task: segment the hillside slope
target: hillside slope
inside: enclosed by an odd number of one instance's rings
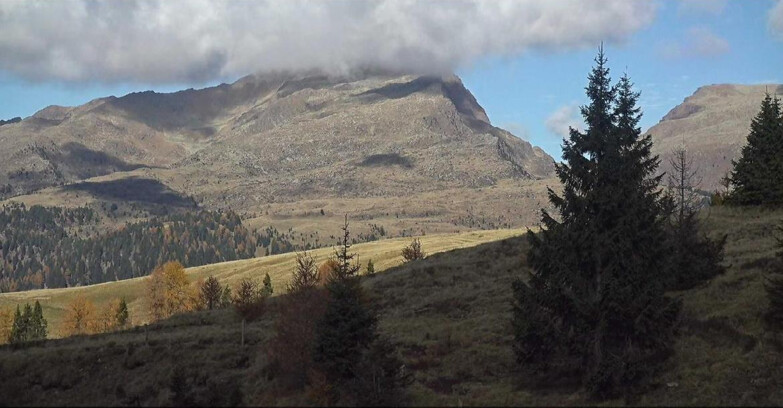
[[[731,169],[731,161],[737,158],[746,141],[750,126],[751,119],[755,116],[766,91],[779,94],[783,93],[783,85],[743,85],[722,84],[701,87],[665,115],[660,122],[648,130],[654,141],[654,153],[662,156],[662,170],[669,171],[668,159],[672,150],[684,144],[699,170],[702,179],[701,190],[712,191],[718,188],[720,179]]]
[[[131,313],[132,324],[143,324],[149,321],[148,308],[144,298],[146,278],[142,277],[78,287],[33,290],[21,292],[0,293],[0,308],[13,308],[17,305],[39,300],[49,321],[50,337],[60,337],[63,317],[70,302],[78,296],[83,296],[102,308],[114,299],[121,297],[126,299]],[[209,276],[214,276],[224,283],[233,285],[243,278],[252,278],[259,281],[268,273],[278,294],[283,292],[295,264],[296,252],[284,254],[211,264],[186,269],[191,283]],[[487,231],[428,235],[420,238],[425,251],[430,254],[478,245],[487,242],[522,234],[525,230],[493,230]],[[358,244],[352,247],[365,265],[367,260],[372,259],[378,272],[402,264],[401,249],[410,243],[411,238],[397,238]],[[321,248],[309,252],[319,263],[334,255],[334,248]]]
[[[382,331],[397,342],[407,368],[413,371],[415,380],[410,388],[413,405],[457,406],[462,405],[589,405],[581,391],[566,387],[530,388],[515,374],[509,323],[511,316],[511,281],[525,274],[526,239],[519,237],[430,256],[423,261],[399,266],[364,281],[380,313]],[[191,394],[201,403],[231,403],[230,396],[242,394],[244,405],[303,405],[306,396],[274,393],[266,367],[265,343],[272,337],[274,313],[247,327],[246,348],[239,347],[241,324],[230,310],[181,315],[161,323],[121,333],[50,341],[23,349],[0,348],[0,395],[6,404],[59,405],[158,405],[170,403],[172,373],[184,373]],[[674,356],[644,394],[634,403],[645,405],[782,405],[783,401],[783,358],[779,344],[763,334],[759,318],[766,305],[763,284],[764,271],[776,264],[773,227],[783,220],[783,212],[716,208],[704,214],[709,235],[728,234],[726,253],[727,272],[698,288],[673,295],[683,298],[684,308]],[[608,401],[612,406],[630,401]]]
[[[544,185],[536,181],[553,175],[553,159],[540,149],[491,124],[484,110],[456,76],[441,77],[369,73],[352,77],[330,77],[311,73],[249,76],[229,85],[165,94],[146,92],[98,99],[76,108],[51,106],[26,119],[0,127],[0,198],[54,205],[79,205],[95,201],[145,201],[133,193],[142,186],[154,184],[183,196],[192,196],[206,209],[229,208],[246,213],[291,217],[290,212],[305,212],[302,202],[322,200],[316,211],[332,205],[334,213],[360,212],[365,218],[394,212],[392,198],[412,199],[408,213],[421,214],[445,224],[472,211],[482,212],[500,224],[527,225],[536,205],[516,219],[502,220],[508,212],[504,205],[510,198],[524,202],[540,196]],[[446,206],[431,203],[495,186],[504,192],[473,209],[468,205]]]

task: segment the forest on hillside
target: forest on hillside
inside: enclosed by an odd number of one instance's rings
[[[265,253],[281,253],[298,249],[285,235],[270,227],[259,231],[252,231],[243,226],[239,215],[231,211],[204,211],[173,214],[125,225],[115,230],[99,232],[94,226],[99,222],[99,215],[90,208],[69,209],[13,204],[0,208],[0,292],[78,286],[125,279],[147,275],[159,265],[171,260],[176,260],[189,267],[225,261],[252,258],[258,248],[266,248]]]

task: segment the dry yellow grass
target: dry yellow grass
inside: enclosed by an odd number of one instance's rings
[[[19,304],[40,301],[44,309],[44,315],[49,323],[50,333],[49,337],[61,337],[62,320],[69,303],[80,294],[94,303],[99,309],[105,307],[115,298],[125,298],[129,306],[132,324],[136,325],[148,322],[148,312],[144,299],[145,277],[81,287],[49,289],[0,294],[0,309],[12,308]],[[242,278],[254,278],[260,281],[266,273],[270,275],[276,295],[282,293],[294,267],[296,254],[289,253],[264,257],[201,266],[187,269],[189,279],[193,282],[211,275],[216,277],[224,284],[233,285]],[[475,246],[487,242],[499,240],[522,234],[526,230],[520,229],[505,229],[503,230],[475,231],[453,234],[434,234],[420,237],[424,251],[430,254]],[[398,265],[403,262],[400,252],[403,247],[409,244],[412,238],[397,238],[352,245],[352,252],[356,253],[361,264],[363,273],[369,259],[373,260],[377,273]],[[320,263],[334,254],[334,248],[322,248],[309,252]]]

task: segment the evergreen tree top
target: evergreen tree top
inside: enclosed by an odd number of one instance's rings
[[[336,252],[336,256],[338,265],[334,272],[333,279],[338,280],[346,280],[357,276],[360,269],[359,265],[352,262],[357,255],[349,252],[351,246],[350,239],[349,224],[347,220],[347,216],[346,214],[344,224],[341,228],[343,235],[339,242],[340,247]]]
[[[734,189],[727,198],[727,203],[743,205],[753,205],[768,204],[779,205],[783,204],[783,184],[780,180],[783,176],[783,115],[780,102],[778,98],[767,93],[761,103],[759,111],[751,122],[747,143],[742,149],[740,158],[735,162],[729,178]]]

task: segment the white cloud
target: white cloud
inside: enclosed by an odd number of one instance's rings
[[[770,10],[769,19],[769,25],[772,30],[778,34],[783,38],[783,0],[778,0],[775,6]]]
[[[341,0],[317,2],[301,0],[236,1],[218,0],[132,0],[99,2],[90,0],[2,0],[0,4],[0,70],[36,80],[173,82],[206,80],[255,72],[320,69],[336,74],[364,68],[395,70],[441,72],[469,64],[484,56],[510,56],[532,49],[560,50],[596,46],[600,41],[621,42],[653,21],[656,13],[655,2],[644,0],[463,0],[456,1],[372,0]]]
[[[680,0],[678,7],[678,14],[708,14],[717,15],[723,12],[727,4],[727,0]]]
[[[676,59],[698,57],[714,57],[723,55],[731,51],[731,47],[728,41],[724,38],[714,33],[709,29],[705,27],[695,27],[688,30],[686,38],[681,42],[668,43],[661,46],[658,51],[661,56],[667,59]]]
[[[573,104],[569,104],[560,107],[547,117],[545,124],[546,128],[552,133],[560,137],[565,138],[569,137],[570,133],[570,128],[574,128],[581,131],[584,130],[585,125],[580,113],[579,107]]]

